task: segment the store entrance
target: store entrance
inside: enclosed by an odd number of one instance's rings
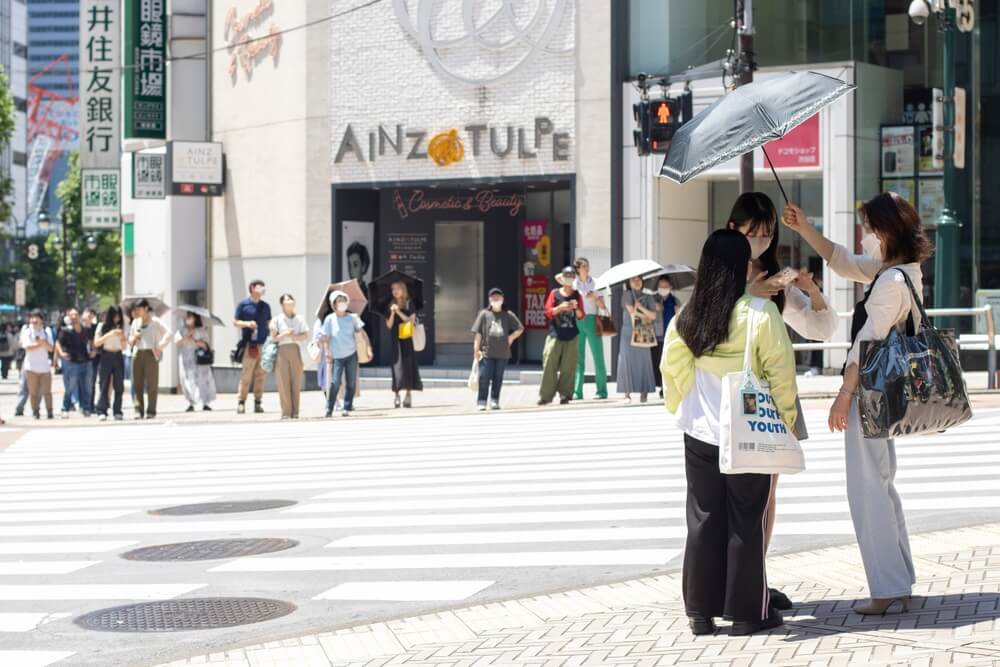
[[[468,363],[471,355],[470,335],[469,330],[475,314],[483,305],[484,284],[483,267],[483,223],[479,221],[437,221],[434,230],[434,320],[436,324],[435,347],[435,359],[438,364],[459,366]]]

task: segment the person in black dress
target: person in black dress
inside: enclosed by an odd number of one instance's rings
[[[416,359],[413,341],[413,331],[416,325],[416,304],[410,299],[406,283],[399,281],[391,284],[392,298],[389,305],[389,313],[386,319],[386,326],[390,331],[393,344],[392,389],[395,395],[394,407],[410,408],[412,404],[411,391],[422,391],[422,384]],[[400,392],[406,392],[401,404]]]

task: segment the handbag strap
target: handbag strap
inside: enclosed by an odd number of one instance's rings
[[[752,344],[754,339],[757,321],[766,301],[760,297],[755,297],[750,301],[747,323],[746,338],[743,365],[744,372],[751,370],[751,358]]]
[[[936,328],[932,325],[921,300],[918,296],[910,278],[907,273],[898,267],[894,267],[903,277],[909,289],[912,301],[910,312],[907,319],[907,325],[906,329],[907,335],[912,336],[916,334],[916,327],[913,316],[913,307],[915,306],[921,315],[921,328],[927,328],[936,331]]]

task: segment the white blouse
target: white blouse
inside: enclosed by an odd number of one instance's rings
[[[922,272],[919,263],[907,263],[883,271],[872,288],[866,307],[868,317],[848,355],[847,365],[860,364],[860,342],[883,340],[894,326],[899,332],[905,330],[906,321],[912,312],[915,326],[920,327],[921,317],[905,280],[900,271],[905,272],[910,279],[919,298],[922,284]],[[842,246],[836,244],[829,264],[832,270],[842,277],[860,283],[870,283],[883,268],[883,261],[863,255],[855,255]]]
[[[813,309],[811,297],[807,293],[792,285],[785,287],[785,303],[782,315],[786,324],[804,338],[810,340],[823,341],[831,339],[836,333],[839,323],[839,317],[836,311],[830,307],[822,295],[824,308],[820,310]]]

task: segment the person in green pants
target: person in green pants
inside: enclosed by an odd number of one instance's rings
[[[584,319],[578,322],[579,335],[577,339],[578,350],[576,366],[574,398],[578,400],[583,399],[583,392],[586,362],[586,351],[588,344],[594,358],[595,378],[597,387],[596,398],[607,399],[607,376],[604,358],[603,343],[596,330],[596,317],[599,311],[606,311],[603,297],[594,290],[594,280],[590,275],[590,265],[586,258],[580,257],[575,260],[576,276],[573,287],[583,298]]]
[[[578,323],[584,319],[583,298],[573,287],[575,272],[572,266],[566,266],[556,278],[560,286],[549,293],[545,306],[545,312],[550,326],[543,353],[543,375],[539,393],[539,405],[550,404],[558,391],[561,405],[570,402],[573,390],[573,382],[578,349],[576,340],[579,334]]]

